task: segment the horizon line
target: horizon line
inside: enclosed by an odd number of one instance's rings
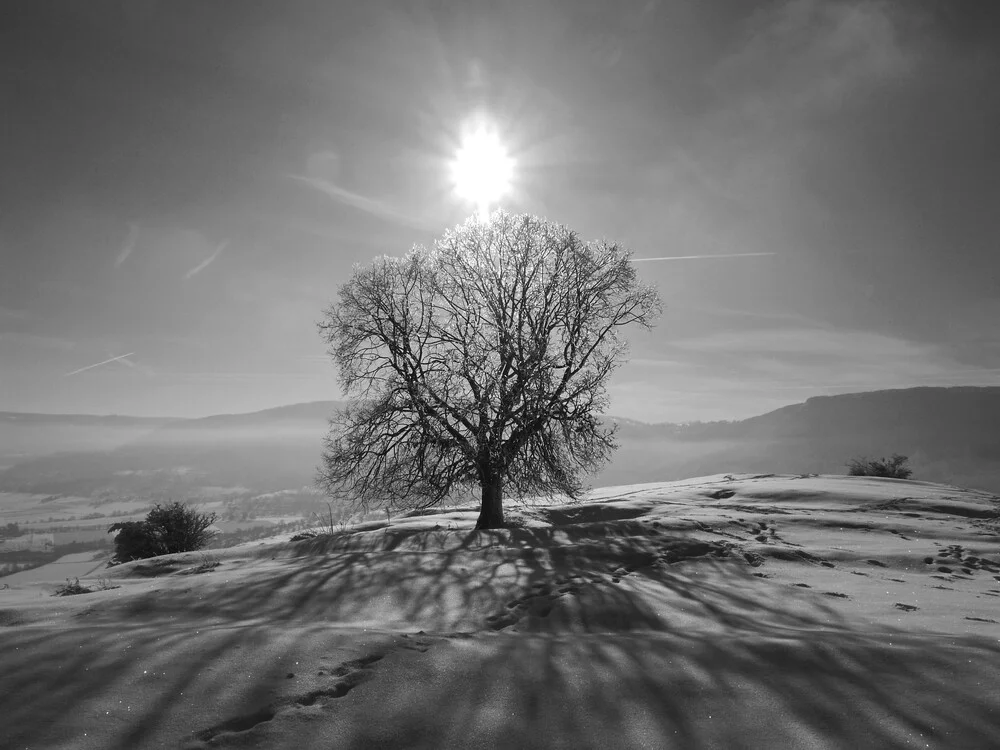
[[[113,412],[98,413],[72,412],[15,411],[0,408],[0,415],[44,416],[49,417],[93,417],[97,418],[114,417],[133,419],[172,421],[186,421],[228,416],[242,416],[302,405],[337,402],[346,403],[345,399],[321,399],[312,401],[293,402],[236,412],[216,412],[193,416],[172,416],[141,414],[129,414]],[[827,398],[899,390],[914,390],[920,388],[949,389],[964,388],[996,388],[1000,389],[1000,385],[962,385],[914,385],[890,387],[877,387],[866,390],[859,390],[836,394],[820,394],[809,398]],[[670,424],[684,424],[692,422],[726,422],[741,421],[770,413],[779,409],[804,403],[808,398],[802,401],[797,401],[746,417],[735,417],[727,419],[648,422],[612,413],[602,413],[601,417],[624,419],[649,425]],[[824,386],[828,388],[843,388],[851,386]],[[792,386],[791,388],[808,388],[811,386]]]

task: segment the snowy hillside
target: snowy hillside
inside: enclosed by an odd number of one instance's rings
[[[716,475],[677,482],[604,488],[577,505],[533,504],[509,511],[516,528],[476,532],[472,511],[447,509],[297,539],[252,544],[213,554],[216,568],[195,552],[95,571],[120,588],[63,598],[49,596],[58,582],[27,583],[0,590],[0,691],[5,697],[0,746],[33,748],[260,747],[405,748],[991,748],[1000,734],[1000,497],[926,482],[835,476]]]

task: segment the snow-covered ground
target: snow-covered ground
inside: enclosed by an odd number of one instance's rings
[[[92,577],[106,574],[108,560],[112,553],[105,551],[86,551],[65,555],[43,566],[19,571],[0,578],[0,586],[5,584],[11,587],[20,587],[26,584],[56,581],[64,584],[66,579]],[[4,602],[0,601],[0,607]]]
[[[18,582],[0,591],[0,748],[263,748],[997,748],[1000,742],[1000,500],[994,495],[929,483],[855,477],[719,475],[677,482],[601,489],[581,504],[529,505],[510,514],[518,527],[476,533],[474,511],[452,510],[370,523],[330,536],[253,543],[209,554],[221,564],[210,569],[199,552],[97,570],[121,588],[72,597],[50,597],[58,582]]]

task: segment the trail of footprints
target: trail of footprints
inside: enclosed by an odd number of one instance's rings
[[[272,720],[280,714],[299,707],[306,707],[344,697],[354,688],[373,677],[372,667],[394,649],[390,647],[341,664],[328,672],[319,669],[318,676],[333,678],[329,686],[298,695],[283,698],[248,714],[233,717],[202,731],[195,733],[194,737],[202,742],[208,742],[223,735],[243,733]],[[395,644],[395,648],[401,648],[426,652],[434,641],[410,637],[404,633],[404,642]],[[294,673],[288,673],[288,679],[295,678]]]
[[[763,544],[779,544],[791,547],[802,547],[803,545],[793,542],[787,540],[780,535],[778,531],[777,523],[772,520],[760,520],[750,523],[741,517],[731,523],[739,528],[743,533],[748,534],[749,538]]]
[[[980,570],[992,573],[995,580],[1000,582],[1000,561],[965,554],[965,548],[960,545],[949,545],[938,552],[936,556],[929,556],[924,558],[925,565],[931,566],[939,573],[947,574],[953,578],[960,578],[964,576],[971,576]],[[957,567],[960,573],[954,572]]]
[[[555,600],[563,596],[579,594],[582,586],[589,583],[595,583],[601,579],[595,576],[587,578],[577,574],[555,578],[552,583],[540,582],[533,584],[529,593],[507,602],[505,611],[486,617],[487,625],[490,629],[498,631],[515,624],[524,617],[530,615],[546,617],[551,613]]]
[[[946,581],[961,579],[970,580],[975,573],[983,571],[993,574],[993,579],[1000,584],[1000,561],[968,554],[962,545],[949,545],[940,550],[936,555],[923,558],[924,564],[937,573],[931,576]],[[906,612],[917,611],[918,606],[898,602],[893,605],[896,609]],[[883,562],[872,559],[865,561],[872,565],[883,568],[887,567]],[[996,621],[975,617],[964,617],[968,620],[990,622]],[[992,596],[1000,596],[1000,589],[984,592]],[[812,588],[806,583],[796,583],[792,586],[804,588]],[[955,590],[947,586],[937,585],[932,588],[947,590]],[[904,584],[905,579],[895,578],[888,578],[888,580]],[[866,576],[869,574],[859,571],[850,571],[853,575]],[[845,596],[836,594],[825,593],[835,596]]]

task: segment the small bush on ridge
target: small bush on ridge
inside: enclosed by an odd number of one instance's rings
[[[97,589],[90,588],[81,584],[78,577],[71,580],[66,578],[66,584],[60,585],[53,594],[53,596],[66,596],[92,593],[96,590],[104,591],[119,588],[119,586],[114,585],[107,579],[103,578],[99,578],[97,584]]]
[[[66,580],[66,584],[60,585],[53,594],[55,596],[68,596],[88,593],[92,593],[93,590],[80,584],[78,577],[71,581],[68,577]]]
[[[893,454],[889,460],[884,458],[876,460],[865,457],[853,459],[847,463],[850,476],[868,476],[904,479],[909,479],[913,471],[905,466],[908,457],[897,454]]]
[[[216,513],[199,513],[192,508],[179,502],[175,502],[168,505],[157,504],[147,515],[146,520],[120,522],[110,525],[108,532],[119,532],[114,540],[115,553],[110,562],[111,565],[173,553],[192,551],[202,548],[215,534],[207,529],[216,521]]]

